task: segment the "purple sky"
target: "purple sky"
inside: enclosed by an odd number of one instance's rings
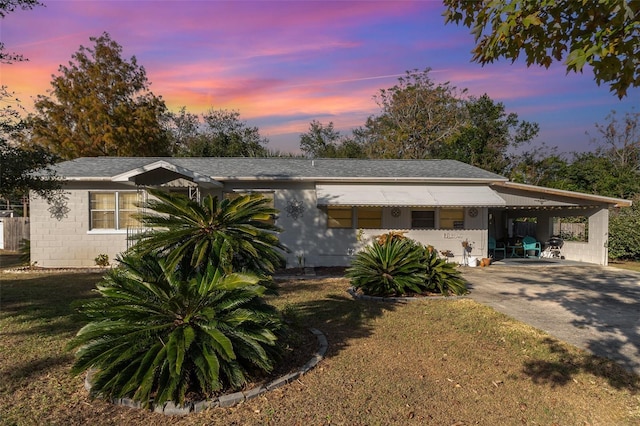
[[[585,132],[596,135],[594,123],[604,123],[607,115],[614,109],[621,115],[640,105],[640,89],[633,89],[622,102],[603,85],[598,88],[589,69],[582,74],[566,74],[563,64],[553,64],[551,68],[527,68],[521,63],[502,61],[484,67],[470,62],[473,39],[466,28],[444,24],[441,1],[256,1],[76,1],[42,0],[46,5],[30,11],[16,11],[3,20],[0,36],[8,51],[22,53],[30,62],[2,65],[1,80],[30,108],[36,95],[46,93],[60,64],[67,64],[80,45],[91,46],[89,38],[107,32],[123,47],[123,57],[137,56],[138,64],[145,67],[153,92],[163,97],[170,109],[176,111],[183,105],[191,113],[202,113],[212,108],[239,110],[242,119],[255,126],[270,140],[268,148],[296,152],[300,136],[314,119],[326,124],[332,121],[345,135],[379,110],[373,99],[380,89],[393,86],[406,70],[432,68],[431,76],[435,82],[448,82],[477,96],[486,93],[522,119],[539,123],[542,130],[536,142],[545,142],[562,152],[590,150],[594,147]]]

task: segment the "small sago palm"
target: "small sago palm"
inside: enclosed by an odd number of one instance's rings
[[[282,230],[266,221],[279,211],[268,206],[268,200],[259,194],[242,195],[236,198],[219,200],[209,194],[199,203],[181,194],[176,194],[150,189],[149,193],[153,196],[144,206],[151,212],[139,214],[138,218],[144,226],[152,230],[133,236],[138,241],[133,250],[141,254],[155,253],[167,258],[167,266],[171,269],[180,266],[185,269],[203,269],[210,263],[218,266],[228,273],[232,271],[248,271],[269,276],[283,261],[283,252],[288,250],[280,242],[276,234]]]
[[[153,256],[121,258],[122,266],[108,272],[98,289],[102,297],[86,302],[80,309],[91,321],[80,330],[69,346],[78,350],[73,372],[77,374],[93,368],[92,394],[108,398],[130,397],[148,406],[152,400],[157,405],[170,400],[181,404],[190,391],[206,396],[221,389],[235,389],[245,384],[248,374],[271,371],[278,356],[277,333],[282,330],[282,322],[276,310],[261,299],[266,287],[257,284],[258,277],[242,274],[222,275],[221,271],[211,266],[202,273],[186,275],[178,269],[168,269],[163,261]]]
[[[353,287],[361,290],[366,294],[380,296],[395,296],[410,293],[421,293],[424,289],[425,280],[424,271],[421,261],[422,254],[411,240],[395,238],[387,238],[382,244],[374,243],[357,254],[346,274],[351,280]]]
[[[439,257],[437,251],[431,246],[422,247],[424,271],[426,278],[427,286],[429,290],[438,292],[445,296],[452,294],[459,295],[465,294],[467,291],[466,283],[457,267],[455,263],[448,263],[446,260]]]

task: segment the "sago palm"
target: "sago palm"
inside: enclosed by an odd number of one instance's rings
[[[71,348],[77,348],[77,357],[73,370],[76,374],[94,368],[92,394],[108,398],[129,397],[148,406],[152,400],[158,405],[170,400],[180,404],[188,391],[206,395],[224,388],[238,388],[246,382],[247,372],[271,371],[278,353],[277,334],[282,328],[282,323],[276,310],[262,301],[265,287],[257,285],[258,277],[240,274],[222,275],[220,270],[211,266],[202,273],[187,276],[179,269],[168,269],[163,261],[153,256],[121,258],[122,266],[108,272],[98,289],[102,297],[85,303],[81,310],[91,321],[80,330],[70,344]]]
[[[374,243],[357,254],[346,274],[351,280],[352,285],[356,288],[362,290],[365,294],[383,296],[400,295],[410,293],[421,293],[425,288],[425,278],[421,260],[422,253],[410,239],[387,238],[382,244]]]
[[[424,271],[428,289],[432,291],[436,291],[446,296],[451,294],[460,295],[467,293],[466,283],[457,267],[455,263],[448,263],[446,260],[439,257],[436,250],[432,246],[422,247],[424,255],[423,258]]]
[[[187,196],[150,189],[149,193],[154,197],[145,204],[146,209],[151,211],[137,216],[142,224],[151,230],[134,236],[139,241],[132,249],[141,254],[155,253],[166,258],[168,267],[172,269],[178,266],[188,269],[201,269],[210,263],[218,266],[226,272],[246,270],[260,274],[270,275],[283,261],[282,252],[287,250],[280,242],[276,234],[282,230],[266,222],[278,211],[267,205],[268,200],[258,194],[243,195],[236,198],[219,200],[211,195],[206,196],[201,203],[191,200]]]

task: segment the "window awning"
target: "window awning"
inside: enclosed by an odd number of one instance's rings
[[[404,206],[427,207],[490,207],[505,206],[505,201],[497,193],[487,186],[459,185],[387,185],[316,185],[317,205],[322,206]]]

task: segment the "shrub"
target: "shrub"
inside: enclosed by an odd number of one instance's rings
[[[30,243],[30,239],[23,239],[20,241],[19,250],[20,256],[19,258],[22,263],[30,263],[31,254]]]
[[[396,296],[409,293],[420,293],[424,290],[425,280],[424,272],[421,260],[422,254],[413,241],[407,239],[393,238],[385,238],[383,244],[375,243],[366,247],[357,254],[346,274],[351,280],[352,285],[357,289],[361,289],[365,294],[381,296]]]
[[[110,265],[109,260],[109,256],[106,254],[99,254],[94,260],[97,266],[104,267],[108,266]]]
[[[438,292],[446,296],[451,294],[460,295],[467,293],[466,283],[462,277],[460,272],[457,268],[456,264],[447,262],[447,260],[439,257],[437,251],[431,246],[423,247],[423,262],[427,284],[427,288],[431,291]]]
[[[608,247],[610,259],[619,259],[640,260],[640,195],[634,198],[632,207],[628,208],[623,208],[613,212],[610,219],[609,226],[609,242]]]
[[[129,397],[148,406],[152,400],[159,405],[169,400],[183,404],[186,393],[195,392],[205,396],[222,389],[237,389],[247,382],[247,374],[271,371],[278,356],[277,335],[282,329],[282,322],[276,310],[261,299],[266,289],[259,284],[256,276],[241,274],[223,275],[220,270],[210,265],[204,272],[190,275],[178,269],[168,269],[164,261],[149,255],[140,257],[130,256],[120,259],[122,266],[109,271],[98,288],[101,298],[86,302],[81,309],[90,322],[80,330],[70,344],[70,348],[77,348],[77,358],[72,370],[76,375],[90,368],[96,369],[93,379],[92,394],[109,398]]]
[[[426,247],[397,233],[390,233],[377,238],[376,242],[357,254],[346,274],[351,280],[353,287],[361,290],[364,294],[379,296],[396,296],[408,294],[419,294],[427,292],[438,292],[446,296],[453,294],[459,295],[467,292],[466,284],[456,265],[440,258],[436,250],[431,246]]]

